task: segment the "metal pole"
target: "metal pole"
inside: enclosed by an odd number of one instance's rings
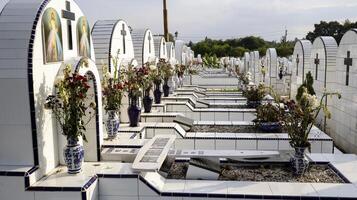
[[[167,13],[167,7],[166,0],[163,0],[163,10],[164,26],[164,36],[167,42],[168,40],[169,42],[168,24]]]

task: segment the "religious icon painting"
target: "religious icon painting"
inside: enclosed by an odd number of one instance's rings
[[[63,48],[62,31],[61,22],[58,14],[56,10],[52,8],[47,8],[42,17],[42,36],[43,40],[44,62],[46,63],[50,63],[63,61]]]
[[[91,54],[90,37],[90,28],[87,20],[85,16],[83,16],[79,18],[77,24],[77,34],[78,52],[79,56],[88,57],[86,58],[91,58]]]

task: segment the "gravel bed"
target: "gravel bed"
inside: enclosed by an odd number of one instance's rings
[[[194,125],[190,131],[191,132],[208,132],[227,133],[267,133],[265,132],[264,132],[254,126],[242,126],[236,125],[238,126],[216,125],[196,125],[195,127]],[[276,131],[278,132],[273,132],[275,133],[279,133],[283,131]]]
[[[340,178],[331,168],[326,165],[318,165],[312,164],[304,175],[300,177],[297,177],[292,174],[291,169],[288,165],[258,165],[260,164],[252,166],[222,166],[221,172],[218,180],[233,181],[243,181],[266,182],[293,182],[316,183],[344,183],[343,179]],[[170,179],[185,179],[186,173],[189,165],[190,164],[186,162],[182,163],[174,163],[171,168],[167,178]]]

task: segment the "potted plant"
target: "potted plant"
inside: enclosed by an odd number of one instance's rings
[[[247,73],[242,73],[238,74],[239,83],[242,90],[246,90],[247,88],[248,83],[249,85],[250,79],[250,74],[249,72]]]
[[[250,108],[257,108],[260,104],[261,106],[261,101],[265,94],[265,90],[264,85],[260,84],[259,86],[254,86],[250,87],[243,91],[243,95],[247,98],[247,106]]]
[[[189,65],[188,70],[187,69],[189,76],[190,74],[190,83],[192,86],[192,75],[194,75],[198,74],[198,70],[196,68],[195,69],[193,65]],[[196,64],[195,66],[197,66]]]
[[[80,172],[84,157],[84,148],[78,142],[81,137],[86,142],[87,140],[85,136],[86,126],[94,116],[96,104],[93,102],[87,105],[89,98],[87,95],[88,90],[90,87],[88,83],[88,77],[86,76],[79,75],[78,72],[71,73],[72,66],[67,65],[63,72],[64,77],[58,80],[55,86],[57,91],[56,95],[51,95],[46,98],[45,109],[51,109],[61,129],[63,135],[66,136],[67,144],[64,150],[64,157],[68,170],[68,174],[75,174]],[[84,121],[84,117],[89,113],[88,121]]]
[[[143,77],[142,86],[144,95],[143,100],[144,112],[146,113],[150,113],[152,108],[153,100],[154,99],[150,96],[150,92],[153,86],[153,81],[154,77],[153,71],[157,70],[155,65],[149,65],[149,62],[147,65],[143,66]]]
[[[128,93],[129,104],[128,111],[128,112],[130,127],[137,127],[138,125],[139,120],[141,111],[141,109],[139,105],[139,99],[141,95],[141,92],[140,87],[141,89],[144,73],[144,72],[142,68],[137,68],[130,65],[127,70],[123,69],[122,72],[123,76],[125,80],[125,88]]]
[[[284,114],[283,118],[284,126],[287,130],[288,134],[290,138],[290,145],[294,148],[295,152],[291,159],[291,163],[294,174],[300,176],[304,174],[307,169],[309,162],[305,155],[306,149],[310,149],[310,142],[308,141],[308,137],[311,130],[321,109],[323,110],[327,118],[332,117],[324,103],[325,98],[336,95],[341,99],[341,95],[337,93],[332,93],[324,92],[320,100],[318,101],[317,97],[309,93],[307,89],[303,85],[301,98],[296,103],[292,100],[287,103],[287,110]]]
[[[181,65],[179,64],[175,66],[175,70],[177,75],[179,88],[180,87],[182,87],[183,83],[184,74],[186,70],[186,66],[182,64]]]
[[[280,108],[279,104],[273,103],[267,103],[261,105],[257,107],[256,118],[257,119],[253,120],[260,129],[265,132],[280,132],[281,130],[281,118],[284,111],[284,109]]]
[[[114,75],[111,74],[107,66],[103,64],[103,74],[104,72],[102,85],[103,91],[103,96],[104,108],[107,115],[107,119],[105,123],[108,136],[109,140],[115,138],[118,132],[120,123],[119,117],[121,102],[123,95],[124,85],[121,81],[119,77],[118,70],[118,57],[114,57],[116,58],[112,58],[114,69]]]
[[[159,67],[162,72],[162,76],[164,81],[163,87],[164,97],[168,97],[170,88],[168,85],[168,82],[170,78],[171,78],[173,74],[173,70],[172,66],[163,59],[160,59],[159,63],[158,64],[158,69]]]

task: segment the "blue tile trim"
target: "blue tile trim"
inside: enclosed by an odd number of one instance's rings
[[[131,145],[133,146],[129,145],[102,145],[102,148],[140,148],[144,145]]]
[[[31,118],[32,140],[33,152],[34,162],[35,167],[39,165],[38,145],[37,136],[36,118],[35,107],[34,95],[33,80],[33,66],[32,59],[34,42],[36,30],[36,28],[43,10],[50,0],[44,0],[38,9],[32,26],[31,35],[29,39],[28,53],[27,58],[28,61],[27,66],[27,72],[28,86],[30,113]]]
[[[86,191],[82,191],[81,194],[81,200],[87,200],[87,198]]]

